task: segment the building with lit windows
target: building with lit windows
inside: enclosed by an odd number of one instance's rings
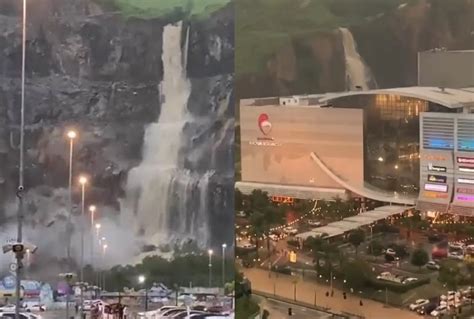
[[[471,189],[471,170],[474,166],[468,163],[455,163],[455,157],[470,158],[473,135],[468,129],[474,116],[474,88],[454,89],[431,87],[407,87],[401,88],[257,99],[240,100],[241,180],[236,185],[242,192],[247,193],[254,189],[261,189],[276,197],[315,198],[323,199],[357,197],[367,198],[383,202],[413,205],[420,201],[419,209],[448,209],[453,212],[460,212],[474,195],[469,193],[457,193],[458,190]],[[426,170],[428,163],[437,166],[436,161],[426,162],[423,154],[441,151],[452,154],[451,170],[458,169],[456,174],[445,176],[450,183],[454,198],[435,199],[429,196],[425,180],[428,176]],[[430,149],[423,144],[427,135],[442,136],[446,134],[444,126],[430,126],[422,120],[432,115],[454,120],[453,142],[450,150],[437,150],[435,138]],[[459,167],[469,170],[460,175]],[[424,131],[420,123],[428,125]],[[437,206],[438,201],[445,206]]]

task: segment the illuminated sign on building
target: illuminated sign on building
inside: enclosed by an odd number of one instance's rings
[[[464,167],[459,167],[459,171],[464,172],[474,172],[474,168]]]
[[[457,181],[460,184],[469,184],[474,185],[474,179],[458,178]]]
[[[457,163],[464,164],[470,164],[474,165],[474,158],[461,157],[457,157]]]
[[[269,117],[267,114],[263,113],[259,115],[258,120],[258,126],[260,130],[264,135],[268,135],[271,132],[272,126],[271,122],[269,121]]]
[[[423,159],[429,161],[446,161],[446,157],[445,156],[437,155],[426,154],[422,156]]]
[[[249,141],[249,145],[258,146],[280,146],[283,144],[277,142],[261,140],[256,140],[258,141]]]
[[[446,176],[434,175],[428,175],[428,180],[429,182],[442,183],[446,183],[447,179],[447,177]]]
[[[474,195],[458,195],[456,198],[457,200],[464,201],[474,201]]]
[[[424,187],[425,190],[430,191],[446,193],[448,191],[448,187],[447,185],[433,184],[425,184]]]
[[[445,193],[440,193],[430,192],[428,191],[424,193],[424,197],[430,198],[441,199],[445,199],[449,196]]]
[[[435,166],[431,163],[428,164],[428,170],[430,171],[441,172],[445,172],[447,171],[447,167]]]
[[[474,189],[470,188],[457,188],[457,193],[466,194],[473,194],[474,196]]]

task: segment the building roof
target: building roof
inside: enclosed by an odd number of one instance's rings
[[[387,218],[391,216],[398,215],[403,213],[412,207],[394,205],[390,206],[385,206],[379,207],[373,210],[361,213],[355,216],[349,217],[337,222],[331,223],[323,227],[315,228],[310,231],[296,235],[297,238],[304,240],[310,237],[320,237],[324,235],[327,238],[335,237],[359,228],[360,227],[368,225]]]
[[[294,96],[300,99],[300,104],[309,106],[314,105],[323,105],[329,103],[333,100],[344,97],[362,95],[388,94],[416,98],[429,101],[450,108],[460,108],[474,106],[474,87],[458,89],[433,87],[425,87],[415,86],[413,87],[407,87],[358,91],[352,91],[305,95]],[[241,101],[241,105],[246,106],[254,106],[275,105],[279,105],[279,97],[268,98],[246,99]]]

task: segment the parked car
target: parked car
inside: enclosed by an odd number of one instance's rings
[[[269,237],[270,239],[274,241],[278,241],[280,238],[280,237],[274,234],[270,234]]]
[[[282,230],[287,234],[295,235],[299,232],[298,231],[296,228],[292,227],[286,227]]]
[[[307,223],[309,226],[317,227],[321,227],[322,225],[323,224],[319,221],[315,220],[308,220]]]
[[[429,300],[425,299],[418,299],[413,303],[409,305],[409,309],[413,311],[417,310],[417,309],[426,305],[429,304]]]
[[[416,310],[418,314],[422,315],[429,314],[438,307],[438,304],[434,302],[430,302],[432,303],[428,303],[428,304],[421,307]]]
[[[437,317],[443,314],[447,313],[448,309],[446,305],[440,305],[429,314],[432,316]]]
[[[440,265],[434,261],[429,261],[426,266],[429,269],[434,270],[438,270],[440,269]]]
[[[389,248],[385,250],[385,254],[387,255],[396,256],[396,253],[394,249],[390,248]]]

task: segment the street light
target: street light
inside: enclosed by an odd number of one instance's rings
[[[222,246],[222,280],[223,288],[225,288],[225,251],[227,247],[226,243],[223,243]]]
[[[145,312],[148,311],[148,290],[145,283],[146,279],[147,278],[143,275],[140,275],[138,278],[138,280],[139,284],[144,286],[145,292]]]
[[[106,251],[108,247],[108,245],[107,244],[103,244],[102,249],[102,266],[104,266],[105,262],[105,257]],[[105,286],[106,282],[105,279],[105,275],[102,271],[102,279],[103,283],[102,284],[102,289],[105,290]],[[106,239],[104,238],[103,238],[104,240]]]
[[[96,209],[96,206],[92,205],[88,207],[91,215],[91,227],[90,231],[91,239],[91,266],[94,267],[94,221]]]
[[[208,250],[209,260],[209,287],[212,287],[212,260],[213,250],[209,249],[211,250]]]
[[[21,82],[21,95],[20,128],[20,137],[19,180],[17,191],[18,203],[18,208],[17,219],[18,223],[17,234],[17,242],[21,243],[23,238],[22,233],[23,209],[24,176],[24,153],[25,149],[24,145],[25,121],[25,75],[26,53],[26,11],[27,9],[26,0],[23,0],[22,32],[22,59]],[[16,256],[17,265],[16,272],[16,286],[15,295],[16,299],[15,316],[16,319],[20,319],[20,310],[21,302],[20,300],[22,257],[19,253]]]
[[[87,179],[84,175],[79,177],[79,182],[81,186],[81,220],[80,224],[81,228],[81,243],[80,274],[80,282],[84,282],[84,231],[85,221],[84,223],[85,215],[85,186],[87,183]],[[81,294],[80,298],[81,306],[80,311],[81,319],[83,316],[83,289],[81,289]]]
[[[73,156],[74,140],[77,136],[76,132],[72,130],[67,132],[67,136],[69,139],[69,179],[68,200],[68,204],[69,212],[66,231],[67,233],[67,256],[68,262],[70,262],[71,256],[71,230],[72,204],[72,181],[73,171],[72,167],[73,161]]]

